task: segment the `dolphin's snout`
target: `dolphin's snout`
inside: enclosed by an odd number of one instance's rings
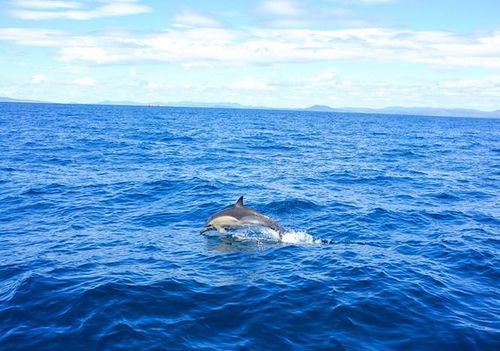
[[[200,230],[200,234],[204,234],[206,232],[211,230],[212,228],[212,226],[208,225],[206,226]]]

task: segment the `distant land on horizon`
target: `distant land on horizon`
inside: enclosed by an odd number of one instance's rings
[[[9,102],[28,103],[51,103],[49,102],[37,100],[19,99],[12,98],[6,97],[0,97],[0,102]]]
[[[500,118],[500,110],[490,111],[484,111],[472,109],[458,108],[409,107],[395,106],[380,108],[365,108],[343,107],[335,108],[325,105],[315,105],[305,108],[277,108],[261,106],[252,106],[229,102],[212,103],[187,101],[166,103],[160,102],[140,103],[132,101],[103,101],[94,104],[100,105],[135,106],[153,106],[176,107],[207,108],[249,109],[276,110],[302,111],[321,112],[350,113],[378,114],[393,115],[415,115],[445,117],[464,117],[487,118]],[[35,103],[55,103],[53,102],[13,98],[5,97],[0,97],[0,102]],[[68,104],[83,104],[76,102],[72,102]]]
[[[314,105],[303,110],[318,112],[356,113],[400,115],[420,115],[427,116],[450,117],[500,117],[500,110],[490,111],[482,111],[473,109],[455,108],[443,108],[421,107],[410,107],[394,106],[376,109],[372,108],[354,108],[350,107],[338,108],[334,108],[323,105]]]

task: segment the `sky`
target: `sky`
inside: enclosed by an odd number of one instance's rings
[[[249,0],[179,1],[135,0],[0,0],[0,96],[58,102],[96,103],[103,101],[122,101],[175,103],[186,101],[209,102],[234,102],[246,105],[282,108],[298,108],[318,104],[336,107],[365,107],[378,108],[391,106],[461,108],[473,108],[487,111],[500,109],[500,0]]]

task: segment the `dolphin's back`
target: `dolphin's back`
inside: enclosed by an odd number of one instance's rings
[[[261,214],[256,213],[258,215],[254,215],[246,216],[242,218],[242,222],[259,226],[265,226],[270,228],[280,233],[285,231],[284,230],[279,224],[278,224],[270,218]]]

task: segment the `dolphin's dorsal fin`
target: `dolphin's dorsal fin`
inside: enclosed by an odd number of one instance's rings
[[[235,204],[235,207],[244,207],[243,196],[241,196],[237,201]]]

